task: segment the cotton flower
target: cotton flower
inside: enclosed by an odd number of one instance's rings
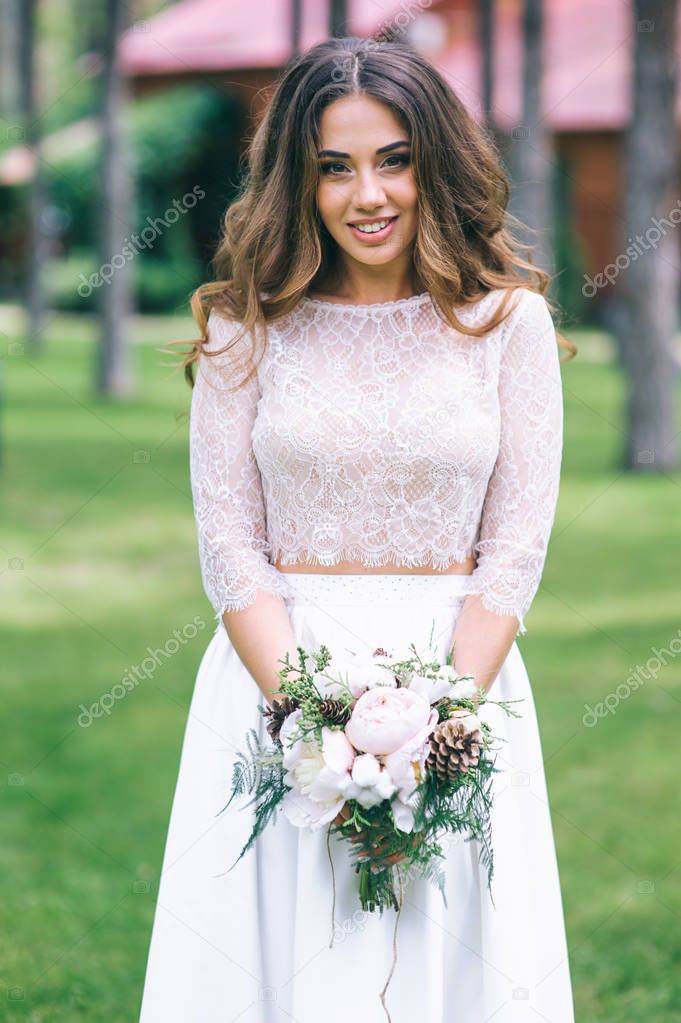
[[[462,678],[459,682],[455,682],[453,686],[450,695],[453,700],[472,700],[474,696],[477,696],[480,688],[474,678]]]
[[[356,799],[365,809],[376,805],[391,796],[396,791],[396,787],[387,770],[374,755],[366,753],[356,756],[351,773],[352,777],[352,782],[345,794],[347,799]]]

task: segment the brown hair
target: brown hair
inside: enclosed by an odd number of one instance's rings
[[[520,286],[544,295],[551,277],[520,254],[531,256],[532,247],[513,238],[508,224],[520,224],[508,211],[509,183],[495,147],[484,128],[476,124],[442,76],[425,58],[405,42],[348,37],[327,39],[292,59],[280,75],[246,154],[247,170],[237,198],[226,211],[221,239],[213,259],[215,280],[198,286],[191,298],[191,309],[203,336],[190,343],[181,364],[191,386],[194,381],[193,367],[206,343],[208,315],[214,306],[242,327],[234,342],[260,325],[266,337],[266,323],[290,312],[309,289],[322,291],[336,270],[337,244],[327,231],[317,209],[319,125],[323,111],[333,100],[350,95],[368,95],[389,107],[405,129],[411,142],[411,163],[418,194],[417,230],[413,250],[414,279],[428,292],[440,313],[455,330],[480,338],[508,316],[512,291]],[[458,321],[453,307],[463,306],[495,288],[508,290],[487,324],[472,328]],[[558,343],[574,356],[578,348],[558,333]]]

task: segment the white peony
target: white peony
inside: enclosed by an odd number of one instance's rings
[[[416,692],[431,704],[442,698],[450,695],[453,687],[451,681],[447,679],[436,679],[421,675],[415,674],[411,677],[408,688],[412,691]]]
[[[337,800],[327,805],[322,804],[311,799],[292,789],[286,793],[281,802],[282,810],[289,822],[296,827],[317,830],[334,819],[343,807],[345,799],[341,797]]]
[[[347,687],[340,682],[325,672],[317,672],[312,677],[313,684],[322,698],[334,698],[347,695]]]
[[[416,803],[416,799],[415,794],[413,794],[405,799],[397,797],[391,802],[391,807],[396,827],[400,830],[408,833],[414,831],[414,810]]]
[[[370,688],[377,686],[387,686],[393,688],[397,685],[393,672],[379,663],[379,658],[374,659],[370,656],[354,654],[347,658],[338,669],[338,677],[342,679],[349,688],[353,697],[357,698]]]
[[[312,738],[311,742],[299,737],[291,749],[287,749],[287,740],[300,719],[301,711],[296,710],[284,720],[280,734],[284,750],[283,760],[285,784],[291,789],[282,800],[282,809],[291,823],[299,827],[318,827],[334,818],[347,798],[345,794],[352,782],[351,772],[355,751],[343,732],[326,727],[322,727],[322,742],[321,746]]]

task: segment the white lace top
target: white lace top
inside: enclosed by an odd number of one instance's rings
[[[259,588],[287,597],[289,582],[271,562],[333,565],[341,560],[356,560],[367,566],[428,566],[440,570],[474,553],[477,565],[466,582],[466,592],[479,593],[484,606],[495,613],[517,615],[521,633],[542,572],[557,499],[562,451],[563,405],[558,351],[552,319],[543,296],[520,288],[505,321],[480,339],[453,330],[437,313],[428,293],[385,303],[356,306],[303,297],[293,312],[267,325],[268,344],[256,373],[244,388],[232,388],[247,375],[252,342],[246,337],[222,356],[200,357],[191,401],[190,468],[203,584],[217,615],[248,606]],[[499,289],[457,313],[465,324],[486,322],[504,295]],[[208,348],[220,349],[235,336],[236,325],[213,310],[208,321]]]

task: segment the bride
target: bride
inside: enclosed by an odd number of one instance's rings
[[[280,695],[278,674],[284,654],[325,645],[342,656],[383,647],[397,658],[434,635],[435,653],[500,700],[522,700],[520,718],[505,717],[491,702],[480,709],[502,742],[491,810],[496,879],[492,904],[473,841],[452,840],[445,849],[446,902],[427,880],[410,880],[399,925],[400,958],[390,988],[393,1023],[574,1022],[562,901],[538,726],[530,683],[517,641],[540,582],[558,496],[563,418],[559,346],[576,351],[553,327],[546,273],[526,261],[508,226],[508,184],[493,145],[434,67],[405,43],[347,38],[327,40],[290,61],[277,83],[250,147],[241,194],[228,210],[215,260],[216,280],[199,287],[191,303],[201,334],[184,359],[191,399],[190,470],[203,583],[215,613],[215,630],[199,667],[184,738],[160,879],[140,1016],[141,1023],[336,1023],[351,1017],[369,1023],[385,1019],[378,995],[393,954],[390,915],[357,913],[356,879],[344,846],[332,835],[339,937],[328,947],[331,880],[325,832],[296,829],[282,816],[229,872],[253,826],[252,808],[233,803],[224,814],[235,757],[251,727],[265,739],[262,711]]]

